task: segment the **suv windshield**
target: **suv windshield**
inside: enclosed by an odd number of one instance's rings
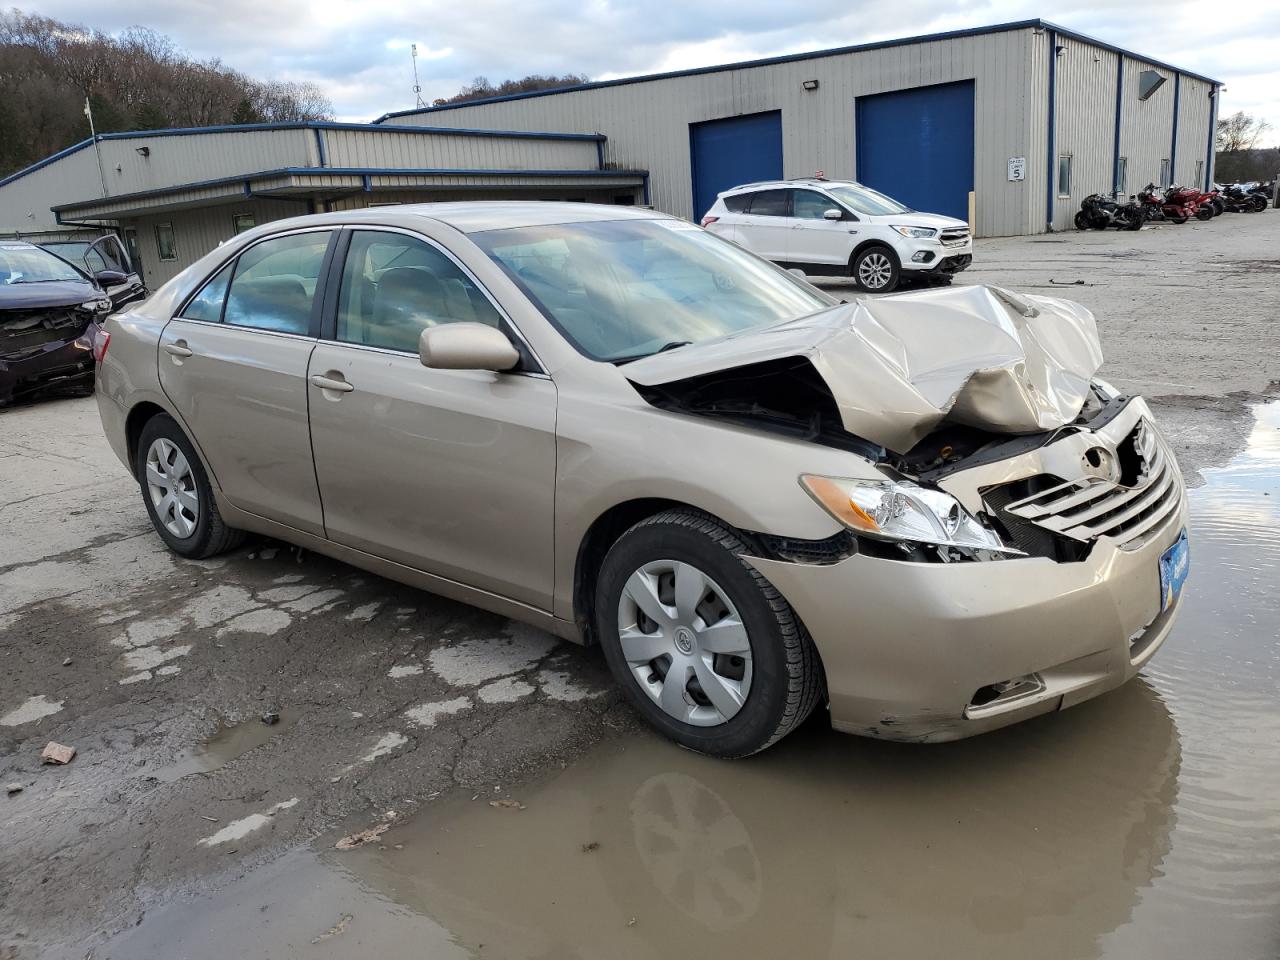
[[[87,278],[74,267],[57,256],[33,246],[25,244],[6,244],[0,241],[0,284],[13,284],[61,281],[83,281]]]
[[[912,212],[910,208],[883,194],[859,184],[828,184],[824,186],[828,192],[849,207],[856,213],[871,216],[902,214]]]
[[[668,349],[797,318],[827,308],[837,301],[781,270],[692,225],[679,220],[620,220],[548,225],[485,231],[470,236],[531,298],[575,348],[596,360],[621,362]]]

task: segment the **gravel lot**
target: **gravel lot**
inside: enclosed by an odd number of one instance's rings
[[[168,554],[151,530],[136,487],[107,447],[92,398],[48,400],[0,412],[0,780],[22,789],[0,799],[5,840],[0,866],[0,957],[83,956],[94,943],[133,924],[159,903],[204,892],[322,837],[327,840],[462,794],[502,799],[531,776],[567,763],[603,737],[635,737],[636,721],[615,692],[600,657],[530,629],[261,538],[223,559],[191,563]],[[1080,300],[1096,312],[1108,360],[1103,376],[1151,398],[1193,483],[1199,468],[1223,463],[1240,447],[1252,423],[1248,404],[1280,390],[1280,216],[1272,212],[1141,230],[979,241],[975,267],[961,279]],[[68,767],[41,766],[40,751],[50,739],[79,751]]]

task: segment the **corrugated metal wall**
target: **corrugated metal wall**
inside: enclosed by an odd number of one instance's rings
[[[1209,144],[1212,85],[1198,79],[1182,76],[1181,83],[1177,155],[1174,174],[1176,182],[1204,189],[1206,176],[1211,172],[1205,169],[1206,155]],[[1201,173],[1197,180],[1197,169]]]
[[[538,169],[584,170],[597,168],[597,143],[592,140],[507,138],[490,136],[444,135],[431,136],[415,133],[380,132],[375,129],[371,131],[326,129],[320,131],[325,143],[328,167],[440,168],[459,169],[504,169],[515,170]]]
[[[1069,229],[1083,197],[1093,193],[1109,193],[1113,190],[1114,130],[1118,54],[1065,37],[1058,43],[1064,48],[1057,58],[1055,115],[1057,119],[1055,173],[1059,156],[1070,155],[1071,182],[1068,196],[1063,197],[1062,184],[1058,183],[1054,192],[1054,230]]]
[[[135,229],[146,283],[153,290],[222,242],[235,235],[234,216],[252,213],[257,224],[308,213],[306,204],[292,201],[255,199],[237,203],[180,211],[128,220],[121,223],[122,230]],[[159,261],[156,226],[163,223],[171,224],[174,228],[177,259],[172,261]]]
[[[83,149],[29,174],[0,188],[0,230],[26,232],[56,230],[60,229],[50,208],[53,202],[50,197],[101,196],[101,187],[97,163],[92,149]]]
[[[1131,194],[1139,191],[1149,182],[1160,183],[1161,160],[1170,158],[1173,126],[1174,78],[1172,72],[1140,60],[1126,58],[1121,127],[1121,155],[1128,158],[1128,188]],[[1168,79],[1146,102],[1139,99],[1140,74],[1147,69],[1154,69]],[[1197,139],[1193,134],[1184,134],[1179,138],[1193,141]]]
[[[799,177],[822,170],[830,177],[851,178],[854,174],[856,96],[967,79],[975,80],[975,189],[979,235],[1021,234],[1033,229],[1032,207],[1042,203],[1043,194],[1032,196],[1032,183],[1007,181],[1008,158],[1029,155],[1040,134],[1032,128],[1034,90],[1026,83],[1031,29],[956,38],[588,90],[395,117],[393,124],[606,133],[606,161],[621,167],[648,169],[651,173],[651,199],[656,208],[686,217],[693,217],[689,123],[781,109],[783,121],[785,177]],[[806,92],[801,84],[817,79],[818,89]]]

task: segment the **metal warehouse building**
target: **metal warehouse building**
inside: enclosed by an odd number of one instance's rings
[[[1021,235],[1068,228],[1084,195],[1116,189],[1131,194],[1150,182],[1206,185],[1211,181],[1218,82],[1037,19],[988,27],[387,114],[373,124],[301,123],[99,135],[0,181],[0,236],[56,237],[115,230],[124,236],[152,287],[249,225],[316,210],[438,199],[518,197],[646,204],[691,219],[702,216],[720,190],[750,181],[813,176],[858,179],[917,208],[966,218],[979,236]]]
[[[652,76],[591,83],[571,88],[387,114],[379,123],[605,132],[607,165],[649,170],[652,204],[662,210],[693,219],[703,215],[721,189],[750,181],[810,176],[821,170],[830,178],[856,179],[919,209],[969,219],[978,236],[1018,235],[1068,228],[1084,195],[1118,189],[1132,194],[1150,182],[1206,185],[1212,178],[1214,123],[1218,82],[1039,20],[1035,20]]]
[[[331,123],[291,123],[103,134],[75,145],[0,181],[0,236],[18,236],[36,241],[100,235],[106,229],[120,233],[153,289],[229,237],[256,224],[306,213],[426,200],[517,197],[636,204],[644,201],[644,173],[602,168],[602,136],[592,134],[513,132]]]

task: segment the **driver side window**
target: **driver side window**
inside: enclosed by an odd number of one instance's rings
[[[354,231],[344,266],[339,300],[336,333],[337,341],[417,353],[420,334],[427,327],[450,322],[478,322],[498,327],[501,315],[467,274],[443,252],[423,240],[403,234],[365,230]]]
[[[796,190],[793,195],[793,218],[822,220],[826,211],[832,209],[840,209],[837,203],[827,197],[814,191],[806,190]]]

